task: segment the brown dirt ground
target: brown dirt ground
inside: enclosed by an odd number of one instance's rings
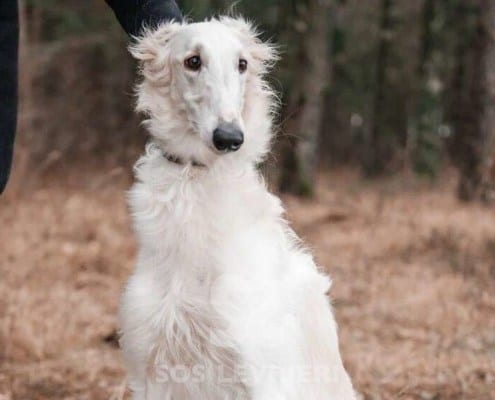
[[[453,179],[447,175],[435,187],[406,178],[364,183],[352,173],[346,171],[321,177],[317,198],[311,201],[285,197],[289,216],[298,232],[314,250],[318,261],[333,277],[332,294],[336,316],[340,326],[341,346],[346,365],[363,399],[478,400],[495,400],[495,209],[476,205],[462,205],[453,198]],[[70,399],[115,400],[125,398],[125,381],[118,349],[113,339],[120,288],[132,269],[135,249],[124,199],[125,180],[110,174],[108,179],[99,180],[96,185],[77,185],[62,188],[53,184],[2,199],[0,205],[0,400]]]

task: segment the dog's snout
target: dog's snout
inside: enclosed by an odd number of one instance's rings
[[[244,141],[244,135],[241,129],[235,124],[230,123],[228,124],[221,124],[218,128],[214,130],[213,135],[213,143],[216,149],[220,151],[237,151],[242,145]]]

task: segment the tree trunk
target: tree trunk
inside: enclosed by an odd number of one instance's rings
[[[443,115],[441,81],[438,71],[438,66],[433,57],[436,43],[436,33],[433,28],[436,15],[438,0],[424,0],[422,11],[422,23],[420,41],[419,61],[417,67],[417,85],[412,103],[414,112],[412,122],[409,126],[406,160],[406,166],[410,160],[415,172],[423,176],[435,177],[441,161],[442,143],[439,133],[439,128],[443,121]]]
[[[385,119],[386,117],[385,107],[386,95],[386,74],[389,63],[391,41],[392,39],[392,21],[391,17],[392,5],[392,0],[381,0],[380,35],[377,57],[376,74],[376,88],[373,107],[373,124],[370,134],[370,143],[369,154],[365,163],[365,172],[369,175],[377,175],[384,172],[390,158],[389,139],[387,136]]]
[[[463,37],[459,38],[458,58],[454,84],[453,118],[455,129],[454,137],[450,148],[453,159],[460,172],[458,195],[461,200],[468,201],[479,199],[487,200],[491,195],[493,184],[492,174],[494,161],[495,133],[495,0],[480,0],[477,12],[477,20],[476,33],[470,42],[463,44]],[[458,16],[466,11],[461,6],[458,11]]]
[[[298,44],[299,48],[298,58],[300,70],[296,77],[296,83],[293,89],[293,96],[290,102],[289,112],[291,117],[286,125],[286,132],[293,137],[293,146],[286,160],[281,180],[281,190],[304,196],[310,196],[314,193],[315,177],[318,155],[318,147],[324,107],[324,93],[329,84],[329,49],[328,40],[330,25],[330,0],[309,0],[307,4],[307,12],[305,20],[305,31],[301,36]]]
[[[421,42],[420,58],[418,65],[418,77],[420,82],[422,82],[426,79],[428,72],[428,65],[431,60],[431,56],[433,49],[433,37],[432,26],[435,15],[435,0],[424,0],[422,12]]]
[[[482,85],[483,91],[480,142],[481,150],[480,154],[481,158],[480,163],[480,179],[481,181],[480,194],[481,199],[486,201],[493,200],[495,156],[495,0],[484,0],[482,6],[483,22],[485,46],[485,52],[482,65],[483,71],[482,77],[483,81]]]

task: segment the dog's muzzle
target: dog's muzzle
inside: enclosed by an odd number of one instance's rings
[[[216,149],[221,152],[236,151],[241,147],[244,141],[244,135],[241,129],[236,125],[232,123],[222,123],[214,130],[213,135],[213,143]]]

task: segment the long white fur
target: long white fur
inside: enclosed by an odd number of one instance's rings
[[[128,196],[139,247],[136,269],[125,288],[120,309],[121,342],[134,400],[211,400],[216,399],[289,400],[301,399],[350,400],[356,398],[339,353],[336,326],[326,294],[331,281],[319,272],[311,256],[303,247],[284,219],[280,200],[268,192],[256,166],[269,150],[274,97],[263,76],[276,57],[275,49],[259,40],[251,25],[244,20],[224,17],[201,23],[186,24],[168,23],[146,32],[130,50],[140,62],[143,79],[137,90],[139,110],[147,115],[147,126],[152,138],[135,168],[136,182]],[[237,123],[244,131],[245,143],[237,153],[219,154],[212,149],[212,132],[220,121]],[[201,72],[187,71],[183,60],[194,53],[200,54],[203,64]],[[172,154],[187,162],[181,166],[166,159],[163,153]],[[240,56],[248,61],[248,70],[242,74],[237,67]],[[192,160],[205,166],[193,166]]]

